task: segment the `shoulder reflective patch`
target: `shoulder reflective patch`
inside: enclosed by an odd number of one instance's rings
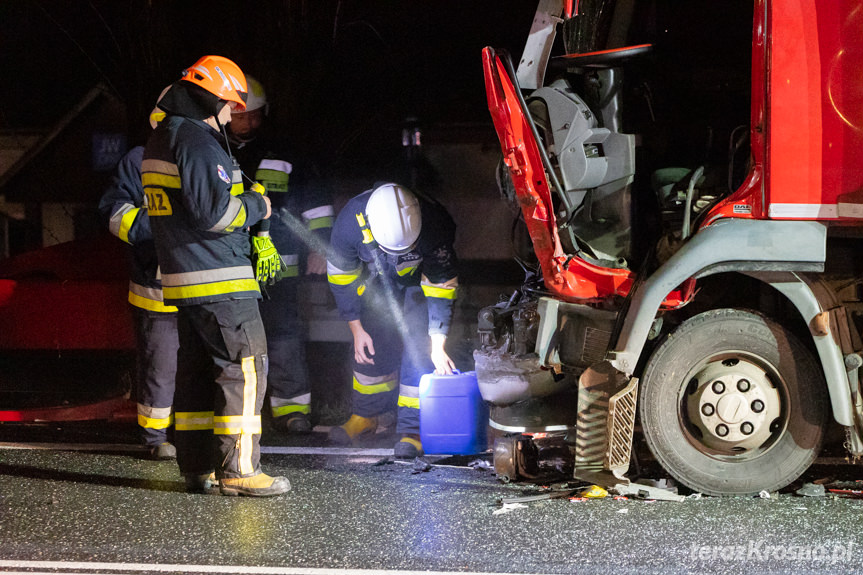
[[[361,228],[365,228],[366,224],[365,219],[362,213],[358,213],[357,212],[356,217],[358,223]]]
[[[364,244],[368,244],[374,242],[374,239],[371,232],[368,228],[364,228],[363,230],[362,228],[363,238],[363,242]]]

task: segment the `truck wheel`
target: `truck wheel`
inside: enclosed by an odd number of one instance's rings
[[[707,311],[684,322],[651,356],[643,373],[640,397],[640,417],[645,437],[653,454],[665,469],[680,482],[697,491],[712,495],[739,496],[780,489],[798,478],[816,458],[820,450],[828,413],[827,393],[822,371],[809,351],[786,329],[772,321],[750,312],[732,309]]]

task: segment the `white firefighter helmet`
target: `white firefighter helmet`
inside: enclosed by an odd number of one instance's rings
[[[268,114],[268,103],[265,91],[261,83],[256,79],[247,75],[246,77],[248,89],[245,112],[250,112],[258,109],[263,108],[264,114]]]
[[[156,105],[152,111],[149,116],[149,121],[152,129],[156,128],[159,122],[160,122],[165,118],[166,114],[160,107],[159,109],[159,104],[165,95],[170,89],[172,85],[167,85],[161,92],[157,100]]]
[[[377,186],[370,196],[366,208],[366,214],[370,231],[377,244],[387,253],[400,254],[408,252],[415,244],[419,236],[421,228],[421,212],[419,202],[415,195],[405,187],[392,183]]]

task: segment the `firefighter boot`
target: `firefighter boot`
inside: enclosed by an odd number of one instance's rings
[[[405,434],[395,446],[394,449],[394,456],[399,459],[411,459],[422,456],[424,453],[419,436],[415,434]]]
[[[214,472],[207,474],[184,474],[185,486],[187,492],[192,493],[207,493],[213,488],[218,487],[218,481]]]
[[[222,478],[219,483],[219,487],[222,495],[233,496],[243,495],[247,496],[264,497],[280,495],[292,489],[287,478],[281,476],[273,477],[267,475],[263,473],[258,474],[250,477],[228,478]]]
[[[377,417],[367,418],[353,414],[345,424],[331,429],[328,437],[329,441],[337,445],[350,445],[359,437],[363,435],[374,433],[377,428]]]
[[[176,449],[170,442],[163,442],[154,446],[150,446],[148,452],[149,459],[156,460],[167,460],[176,459]]]
[[[306,414],[298,413],[283,416],[273,419],[272,425],[275,430],[285,433],[292,434],[304,434],[312,432],[312,427],[310,419]]]

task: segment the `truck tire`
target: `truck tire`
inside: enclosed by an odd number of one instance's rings
[[[649,359],[642,376],[639,413],[644,434],[651,451],[666,471],[689,488],[709,495],[740,496],[781,489],[797,479],[816,458],[820,450],[828,415],[827,393],[822,371],[807,348],[786,329],[774,322],[754,313],[735,309],[722,309],[705,312],[687,320],[660,345]]]

